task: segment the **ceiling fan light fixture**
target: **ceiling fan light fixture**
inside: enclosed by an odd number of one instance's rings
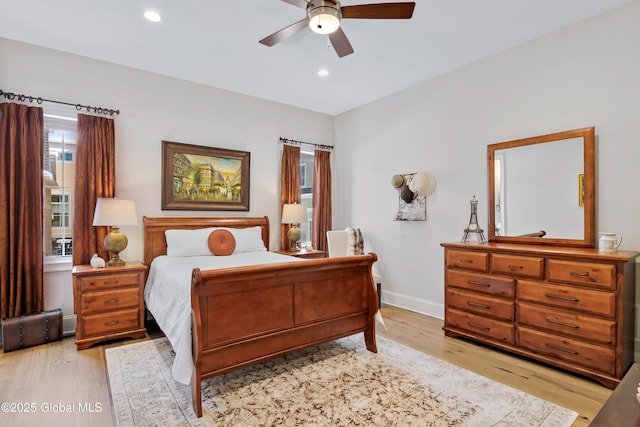
[[[308,10],[309,28],[316,33],[321,34],[329,34],[335,31],[339,28],[342,15],[339,3],[334,3],[330,1],[313,1]]]

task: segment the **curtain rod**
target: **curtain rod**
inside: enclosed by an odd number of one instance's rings
[[[29,101],[31,103],[35,102],[38,104],[42,104],[42,102],[48,102],[66,105],[70,106],[74,106],[79,111],[84,108],[89,112],[113,116],[115,114],[119,115],[120,114],[119,110],[110,109],[79,104],[74,104],[61,101],[52,100],[21,94],[17,94],[9,92],[5,92],[0,88],[0,95],[7,99],[12,100],[16,99],[21,102]]]
[[[289,139],[281,137],[280,138],[280,142],[282,143],[294,145],[300,145],[302,144],[314,146],[314,147],[327,150],[333,150],[334,146],[306,142]]]

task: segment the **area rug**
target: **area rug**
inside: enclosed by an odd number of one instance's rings
[[[423,426],[546,426],[570,426],[578,414],[379,336],[377,336],[378,354],[367,352],[362,333],[202,381],[204,417],[197,419],[192,408],[190,387],[175,382],[171,375],[171,365],[174,355],[169,342],[163,338],[106,349],[106,355],[109,380],[117,425],[122,426]]]

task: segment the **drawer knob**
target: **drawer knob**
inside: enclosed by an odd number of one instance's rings
[[[114,284],[118,284],[119,282],[119,280],[115,279],[116,280],[105,281],[104,283],[109,285]]]
[[[467,322],[467,326],[468,325],[475,328],[481,329],[486,331],[490,331],[490,328],[485,326],[481,325],[471,322]]]
[[[561,326],[566,327],[573,329],[578,329],[580,328],[579,325],[573,325],[555,321],[551,319],[545,318],[545,321],[548,323]]]
[[[473,263],[473,260],[465,259],[460,259],[460,262],[463,263]]]
[[[467,301],[466,304],[470,306],[475,307],[486,309],[488,310],[492,308],[491,307],[486,305],[479,304],[471,301]]]
[[[579,301],[579,299],[572,297],[567,297],[555,295],[548,293],[544,293],[545,297],[553,299],[555,299],[572,302],[578,303]]]
[[[105,299],[104,304],[111,304],[118,303],[119,301],[119,299],[115,298],[117,299],[112,299],[106,300]]]
[[[508,268],[511,269],[524,269],[524,266],[516,265],[508,265]]]
[[[119,321],[116,320],[116,321],[105,322],[104,325],[107,326],[115,325],[119,324]]]
[[[559,347],[553,345],[548,343],[544,343],[545,347],[549,348],[554,350],[561,351],[571,354],[575,355],[579,355],[579,353],[575,351],[572,350]]]

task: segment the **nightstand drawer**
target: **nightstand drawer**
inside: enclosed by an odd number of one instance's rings
[[[81,330],[83,336],[102,335],[115,332],[129,330],[143,327],[139,323],[140,314],[140,310],[137,308],[133,309],[94,315],[80,317],[78,326]]]
[[[136,272],[136,273],[129,272],[127,273],[108,274],[94,275],[80,278],[80,291],[82,292],[94,290],[111,289],[115,287],[123,287],[127,286],[138,287],[140,282],[140,274]]]
[[[93,312],[118,310],[129,307],[137,307],[140,305],[139,288],[126,288],[120,290],[96,292],[91,292],[83,293],[80,297],[80,312],[83,314]]]

